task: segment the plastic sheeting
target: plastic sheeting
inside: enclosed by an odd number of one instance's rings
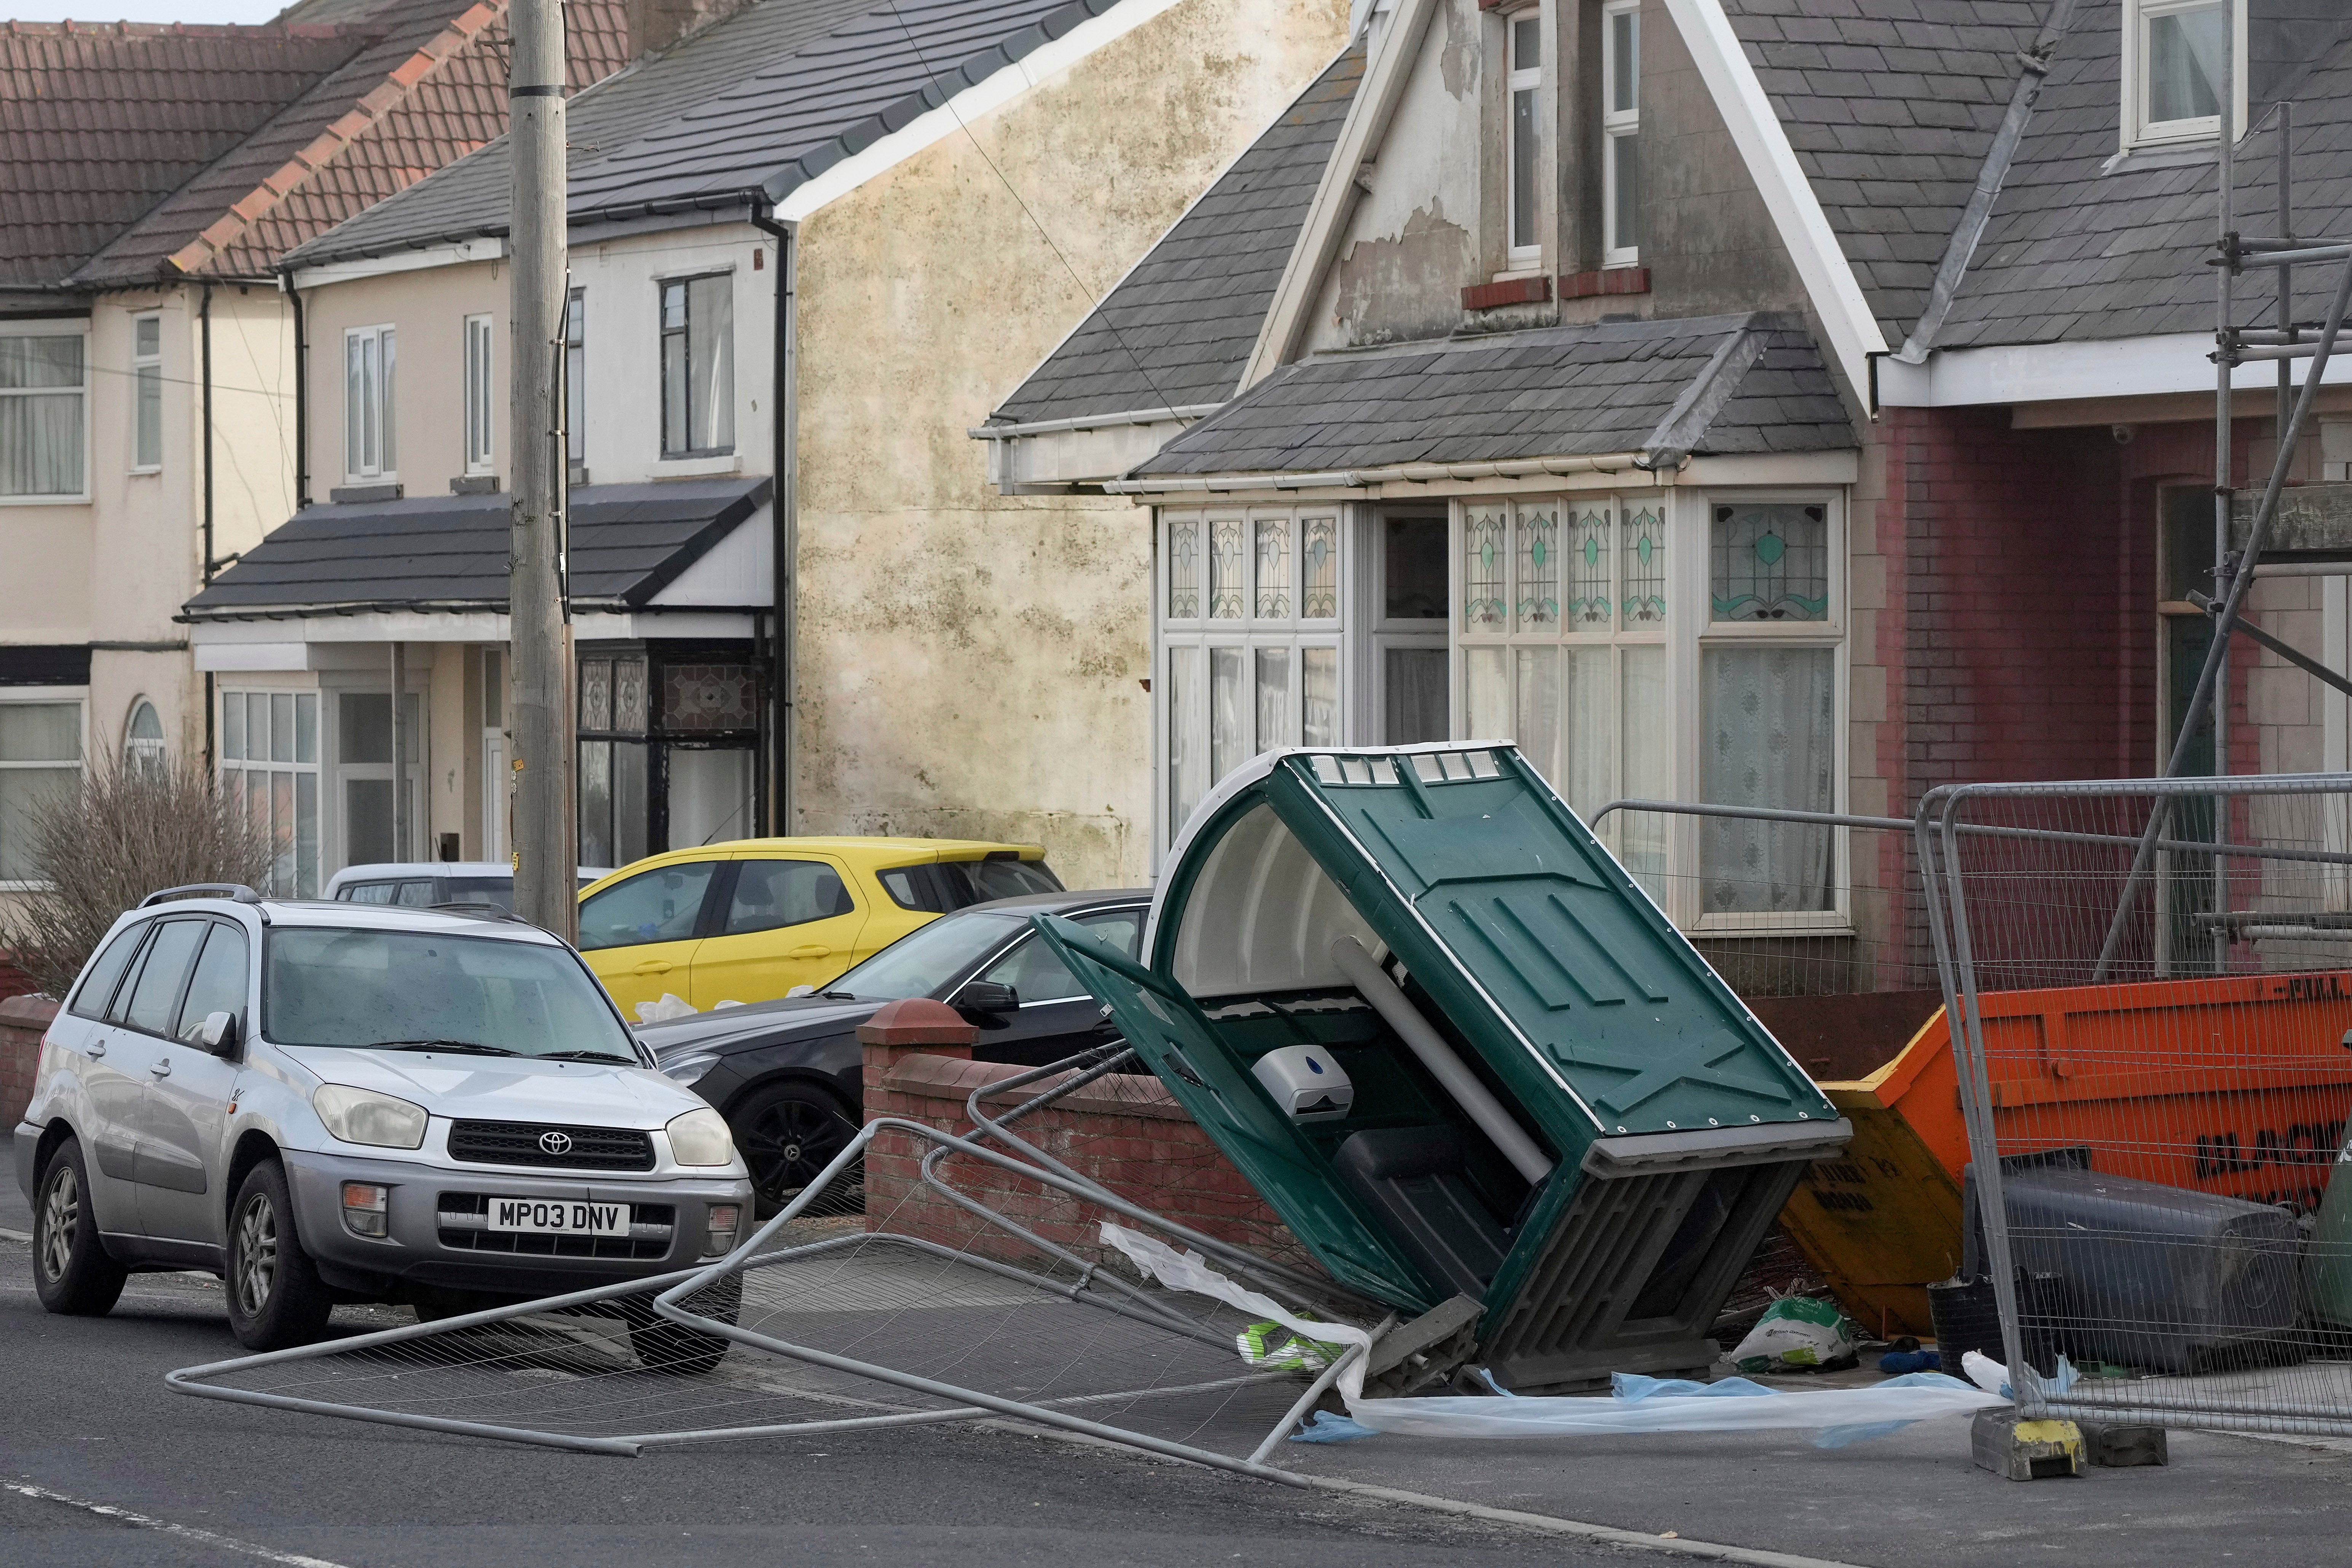
[[[1708,1384],[1618,1373],[1608,1398],[1572,1396],[1452,1396],[1367,1400],[1362,1395],[1362,1356],[1352,1358],[1336,1383],[1358,1432],[1319,1422],[1306,1439],[1328,1442],[1382,1433],[1451,1438],[1514,1438],[1676,1432],[1818,1431],[1817,1446],[1837,1447],[1889,1433],[1914,1422],[2009,1405],[2006,1369],[1971,1352],[1963,1360],[1975,1386],[1940,1373],[1915,1373],[1868,1387],[1788,1392],[1734,1377]],[[1179,1252],[1156,1238],[1105,1222],[1100,1236],[1148,1275],[1171,1289],[1205,1295],[1284,1325],[1303,1338],[1327,1344],[1370,1347],[1370,1334],[1353,1326],[1301,1318],[1218,1272],[1195,1252]]]

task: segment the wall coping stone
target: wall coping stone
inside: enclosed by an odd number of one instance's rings
[[[879,1089],[917,1097],[964,1101],[977,1089],[1033,1069],[1016,1065],[964,1060],[942,1055],[910,1053],[894,1059],[880,1076]],[[1139,1074],[1111,1074],[1055,1102],[1050,1110],[1190,1121],[1189,1113],[1156,1077]],[[1065,1074],[1016,1088],[993,1091],[982,1097],[992,1102],[1017,1103],[1040,1094],[1072,1075]]]

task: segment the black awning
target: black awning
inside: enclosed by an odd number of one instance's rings
[[[510,495],[440,496],[309,508],[294,515],[185,605],[182,619],[208,620],[400,610],[502,613],[507,607]],[[640,608],[771,498],[772,480],[764,476],[582,487],[570,495],[570,594],[575,609]],[[747,584],[746,604],[765,604],[769,584]]]

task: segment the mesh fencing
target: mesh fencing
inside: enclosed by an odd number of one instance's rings
[[[1926,903],[1951,1003],[1968,1156],[1960,1274],[1930,1296],[1946,1351],[1976,1347],[2018,1369],[2027,1413],[2303,1433],[2352,1433],[2352,1185],[2334,1188],[2352,1094],[2352,777],[2330,776],[1946,788],[1923,804],[1916,848],[1927,873]]]

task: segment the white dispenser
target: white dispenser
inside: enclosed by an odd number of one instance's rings
[[[1344,1119],[1352,1108],[1354,1093],[1351,1080],[1332,1055],[1321,1047],[1296,1045],[1278,1048],[1256,1059],[1252,1070],[1276,1102],[1297,1121],[1310,1122]]]

